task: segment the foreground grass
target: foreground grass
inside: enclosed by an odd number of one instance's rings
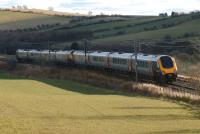
[[[68,81],[54,80],[44,80],[40,81],[23,79],[0,73],[0,132],[5,134],[14,133],[52,133],[50,134],[59,133],[100,133],[98,134],[107,133],[148,133],[200,133],[200,120],[195,116],[196,110],[192,110],[182,105],[179,105],[175,103],[138,96],[131,96],[117,92],[88,86]]]

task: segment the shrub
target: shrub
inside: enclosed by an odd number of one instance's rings
[[[173,40],[172,36],[168,34],[169,35],[165,35],[163,38],[164,41],[169,41],[169,42]]]
[[[79,50],[79,44],[77,42],[73,42],[70,47],[72,50]]]

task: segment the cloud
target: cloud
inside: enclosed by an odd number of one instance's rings
[[[93,11],[94,14],[98,14],[102,12],[104,13],[111,14],[123,14],[142,15],[140,14],[149,15],[156,15],[161,12],[168,12],[168,13],[172,11],[186,11],[199,10],[200,8],[200,0],[138,0],[107,0],[0,0],[0,7],[10,7],[14,5],[26,5],[30,8],[37,8],[46,9],[50,6],[54,7],[55,10],[62,11],[64,11],[86,13],[90,10]]]

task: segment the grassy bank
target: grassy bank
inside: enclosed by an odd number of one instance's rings
[[[131,96],[120,92],[97,88],[86,85],[75,83],[70,81],[46,79],[40,80],[30,80],[0,73],[0,113],[1,111],[0,120],[0,131],[5,134],[12,133],[59,133],[100,133],[98,134],[107,133],[148,133],[199,133],[200,120],[196,116],[199,110],[190,109],[187,107],[175,103],[134,95]]]

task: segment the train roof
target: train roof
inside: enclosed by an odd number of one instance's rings
[[[141,54],[142,53],[138,54],[138,59],[141,60],[155,61],[157,61],[159,57],[160,56],[155,55],[151,55]]]
[[[96,51],[92,51],[88,53],[92,56],[108,56],[109,53],[110,55],[110,52],[106,52]]]
[[[110,55],[111,56],[114,58],[129,58],[134,54],[132,53],[125,53],[115,52],[111,52]]]
[[[71,54],[72,50],[68,51],[56,51],[56,54]]]

